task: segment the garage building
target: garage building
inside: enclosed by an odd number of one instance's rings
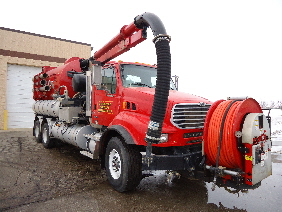
[[[47,66],[56,67],[62,65],[68,58],[73,57],[90,58],[92,49],[90,44],[83,43],[47,36],[27,32],[1,27],[0,28],[0,130],[16,128],[31,128],[33,125],[34,114],[32,110],[33,98],[32,90],[33,86],[32,79],[34,75],[41,72],[41,66]]]

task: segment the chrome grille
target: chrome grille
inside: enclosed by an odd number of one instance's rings
[[[174,105],[174,106],[172,110],[171,119],[172,124],[177,127],[181,129],[188,129],[203,128],[204,126],[205,119],[207,112],[209,109],[211,105],[210,104],[200,103],[182,103]]]

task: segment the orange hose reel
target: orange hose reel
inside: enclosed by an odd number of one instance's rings
[[[243,100],[226,100],[228,101],[220,100],[213,104],[207,114],[204,129],[204,153],[207,159],[206,164],[213,166],[221,166],[232,169],[238,169],[244,170],[243,155],[238,148],[238,143],[235,134],[238,131],[242,131],[242,128],[246,115],[250,113],[263,113],[259,105],[256,100],[250,98]]]

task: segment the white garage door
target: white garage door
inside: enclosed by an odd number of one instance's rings
[[[33,84],[32,79],[35,74],[41,72],[41,68],[35,67],[15,65],[8,64],[7,81],[6,109],[8,110],[8,128],[30,128],[33,126],[34,114],[32,109],[32,105],[34,101],[33,98],[33,91],[32,93]]]

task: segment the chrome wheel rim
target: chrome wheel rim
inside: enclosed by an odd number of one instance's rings
[[[38,125],[36,125],[35,127],[34,134],[35,132],[35,137],[38,138],[39,137],[39,133],[40,133]]]
[[[43,128],[42,133],[42,142],[46,144],[47,142],[47,137],[48,137],[47,133],[48,133],[46,128]]]
[[[114,179],[118,179],[120,177],[121,173],[121,159],[119,153],[114,149],[112,149],[109,155],[109,169],[110,173],[113,178]]]

